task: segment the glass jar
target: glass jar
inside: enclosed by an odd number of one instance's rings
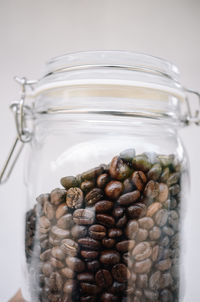
[[[53,59],[47,64],[45,74],[39,81],[33,82],[22,78],[23,92],[20,102],[11,106],[15,108],[18,137],[16,141],[29,142],[29,159],[26,164],[27,201],[24,225],[25,225],[23,255],[23,295],[29,302],[108,301],[166,301],[182,301],[183,292],[180,288],[180,262],[181,257],[180,244],[182,236],[182,211],[187,190],[187,157],[177,132],[180,128],[192,122],[199,123],[199,116],[192,117],[189,107],[186,91],[179,82],[179,74],[177,68],[169,62],[146,55],[128,52],[108,51],[97,51],[71,54]],[[30,85],[33,90],[25,91]]]

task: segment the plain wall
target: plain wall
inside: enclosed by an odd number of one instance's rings
[[[200,0],[194,0],[137,0],[40,0],[30,1],[26,0],[0,0],[0,81],[1,85],[0,118],[0,166],[1,168],[16,134],[13,117],[9,109],[9,103],[19,98],[19,87],[13,80],[13,75],[26,76],[30,79],[39,78],[45,62],[50,58],[70,51],[105,49],[132,50],[146,53],[165,58],[175,63],[181,71],[181,81],[185,86],[200,90],[199,82],[200,74]],[[20,286],[20,259],[19,254],[22,219],[21,215],[24,202],[23,172],[24,156],[21,156],[8,183],[0,187],[0,301],[3,302],[8,300]],[[200,145],[200,127],[191,126],[180,131],[190,160],[191,174],[191,196],[188,200],[186,215],[185,219],[186,223],[185,276],[186,283],[184,302],[199,302],[200,291],[199,282],[200,260],[200,218],[199,181],[200,159],[199,153]]]

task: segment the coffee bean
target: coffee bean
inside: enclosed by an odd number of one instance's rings
[[[45,201],[44,204],[43,208],[45,216],[50,220],[51,220],[53,219],[55,215],[55,211],[53,206],[49,201]]]
[[[50,276],[53,271],[53,268],[50,262],[45,262],[42,267],[42,271],[45,276],[48,277]]]
[[[75,273],[73,270],[67,267],[63,268],[60,270],[60,271],[63,276],[68,279],[72,279],[74,277]]]
[[[157,272],[154,272],[151,276],[149,280],[149,287],[154,290],[158,290],[160,285],[158,284],[160,284],[161,272],[159,271],[155,271]]]
[[[167,259],[159,261],[156,265],[156,268],[162,271],[168,270],[171,266],[172,262],[170,259]]]
[[[49,238],[49,242],[52,246],[56,246],[60,245],[61,238],[60,240],[60,238],[56,238],[50,235]]]
[[[59,260],[53,257],[50,259],[50,262],[52,266],[53,267],[57,269],[63,268],[64,266],[64,264]]]
[[[157,260],[159,251],[159,246],[157,245],[153,247],[152,250],[152,260],[155,262]]]
[[[45,229],[48,231],[50,227],[51,224],[50,223],[49,219],[47,217],[43,216],[41,218],[40,216],[39,223],[40,228]]]
[[[172,173],[169,177],[167,181],[167,185],[170,186],[175,184],[178,183],[180,177],[180,173],[178,172],[174,172],[176,173]]]
[[[145,242],[142,242],[136,245],[132,252],[132,254],[135,259],[135,260],[140,261],[145,259],[151,256],[152,252],[152,249],[149,243],[144,241]]]
[[[78,245],[74,240],[70,239],[65,239],[63,240],[62,241],[61,246],[61,250],[67,255],[72,256],[76,256],[78,252]]]
[[[147,209],[146,217],[147,216],[152,217],[162,206],[159,202],[155,202],[151,204]]]
[[[158,292],[150,291],[152,290],[145,289],[144,292],[145,297],[149,300],[152,301],[156,301],[158,298]]]
[[[127,265],[125,265],[121,263],[114,265],[112,269],[112,275],[115,280],[122,283],[127,281],[130,277],[130,272],[126,266]]]
[[[162,172],[162,168],[160,164],[158,163],[156,163],[156,165],[155,163],[149,171],[148,174],[148,179],[150,179],[156,181],[159,179]]]
[[[114,295],[110,293],[105,292],[105,293],[102,294],[100,300],[102,302],[118,302],[119,301],[117,297]]]
[[[86,209],[78,209],[74,211],[73,215],[73,219],[76,224],[85,225],[89,225],[93,224],[94,220],[94,211],[93,211]]]
[[[85,237],[87,234],[87,228],[85,226],[79,225],[74,225],[71,230],[71,234],[74,239],[79,239],[77,238]]]
[[[170,186],[169,191],[170,195],[173,196],[177,195],[180,191],[180,185],[176,184],[172,186]]]
[[[130,251],[134,248],[135,244],[135,241],[133,240],[125,240],[118,242],[116,245],[116,249],[120,252],[125,252]]]
[[[163,167],[169,166],[173,164],[174,159],[174,155],[172,154],[168,155],[160,155],[158,156],[161,163]]]
[[[149,217],[144,217],[138,220],[138,222],[140,227],[144,229],[150,230],[154,225],[154,223],[153,219],[152,219]]]
[[[171,274],[167,272],[168,273],[164,273],[161,275],[160,282],[160,288],[163,289],[168,287],[173,284],[173,280]]]
[[[98,188],[95,188],[93,189],[88,193],[87,194],[85,197],[86,204],[89,206],[93,205],[97,202],[103,198],[103,194],[102,190]]]
[[[81,190],[86,193],[94,188],[95,184],[94,182],[90,180],[85,180],[87,181],[83,181],[81,184]]]
[[[169,238],[170,237],[166,236],[161,240],[160,245],[166,247],[168,246],[170,241],[169,242]]]
[[[123,182],[123,194],[133,191],[135,188],[131,180],[131,178],[127,178],[129,179],[125,179]]]
[[[159,227],[155,226],[149,231],[149,236],[151,240],[155,240],[159,239],[161,235],[161,231]]]
[[[81,273],[77,274],[77,279],[81,282],[87,282],[91,283],[89,282],[93,283],[94,281],[94,275],[92,273],[88,272],[83,272],[85,273]]]
[[[147,274],[138,274],[137,279],[137,280],[136,284],[137,288],[141,288],[142,289],[147,287],[148,285],[148,278]]]
[[[120,157],[117,156],[113,158],[110,165],[109,172],[112,178],[113,178],[117,180],[123,180],[128,177],[131,173],[131,170],[128,165],[126,165]]]
[[[63,288],[64,293],[71,294],[74,290],[75,292],[75,290],[77,286],[77,282],[74,280],[70,279],[66,281]]]
[[[130,164],[135,156],[135,149],[127,149],[123,151],[120,153],[120,157],[123,161],[130,162]]]
[[[97,301],[95,296],[91,296],[88,295],[84,296],[80,298],[80,302],[96,302]]]
[[[55,292],[63,290],[62,289],[63,285],[63,281],[61,276],[58,272],[54,272],[50,275],[49,280],[49,286],[50,290]]]
[[[115,294],[119,294],[123,293],[126,289],[126,284],[124,283],[120,283],[116,281],[114,281],[111,288],[110,289],[111,293]]]
[[[105,193],[109,198],[113,199],[117,199],[121,194],[123,190],[123,186],[121,182],[119,181],[113,181],[115,180],[111,181],[106,185],[105,189]]]
[[[108,230],[108,236],[111,238],[116,238],[122,236],[122,232],[123,233],[121,229],[113,228],[112,228]]]
[[[138,219],[139,218],[144,216],[146,212],[146,207],[143,203],[139,203],[139,202],[135,204],[130,206],[127,208],[127,212],[130,218]]]
[[[59,246],[55,246],[57,247],[53,247],[51,251],[52,256],[57,259],[59,260],[63,260],[65,257],[65,256],[62,250]]]
[[[119,218],[116,224],[116,227],[119,228],[123,228],[126,224],[127,222],[127,218],[125,214],[120,218]]]
[[[46,201],[50,201],[50,194],[46,193],[47,194],[40,194],[36,199],[37,202],[43,207],[43,206],[45,202]]]
[[[84,271],[85,267],[85,263],[80,259],[76,257],[74,257],[68,256],[65,261],[66,261],[66,263],[70,269],[76,272],[80,272]]]
[[[150,180],[146,185],[144,190],[144,194],[147,198],[152,199],[156,198],[158,196],[159,192],[159,183],[152,180]]]
[[[142,171],[135,171],[132,176],[132,181],[136,188],[140,191],[142,191],[147,180],[146,176],[145,175]]]
[[[164,302],[172,302],[174,301],[172,293],[167,289],[165,289],[161,291],[160,296],[160,297],[161,300],[159,301]]]
[[[146,259],[142,261],[135,262],[134,267],[134,271],[137,273],[141,274],[145,273],[149,273],[150,270],[152,265],[152,261],[150,259]]]
[[[168,167],[166,167],[161,174],[160,179],[160,181],[166,183],[170,175],[170,171]]]
[[[112,227],[115,223],[115,221],[113,217],[107,214],[97,214],[96,217],[97,221],[103,225],[108,227]]]
[[[159,185],[159,189],[158,200],[159,202],[164,203],[167,199],[168,198],[169,190],[167,185],[163,183],[160,183]]]
[[[71,227],[73,221],[72,218],[72,214],[67,214],[65,215],[64,215],[58,219],[57,224],[58,227],[64,229],[64,230],[70,228],[70,225]]]
[[[109,271],[104,269],[100,269],[102,270],[98,270],[95,276],[95,280],[97,284],[100,288],[107,288],[111,286],[112,284],[112,277]]]
[[[68,238],[70,235],[70,234],[69,230],[65,230],[60,228],[56,226],[53,226],[51,229],[51,233],[56,237],[60,239]]]
[[[99,269],[100,265],[100,264],[98,260],[92,260],[94,261],[87,262],[87,269],[90,271],[95,272]]]
[[[100,252],[96,251],[92,250],[93,251],[89,250],[81,250],[81,252],[80,252],[82,257],[86,259],[96,259],[98,257],[99,253]]]
[[[69,208],[76,209],[81,208],[81,207],[83,203],[83,193],[81,189],[77,187],[73,187],[71,188],[67,191],[66,198],[66,203]]]
[[[59,205],[56,211],[56,218],[57,220],[63,216],[64,215],[68,213],[68,208],[66,204],[67,203],[63,203]]]
[[[80,285],[81,289],[83,293],[93,295],[97,295],[101,290],[97,285],[85,282],[81,282]]]
[[[95,209],[96,213],[104,213],[110,211],[113,207],[114,203],[110,201],[106,200],[101,200],[103,201],[98,201],[95,205]]]
[[[97,179],[97,186],[102,189],[104,188],[109,181],[110,179],[109,175],[106,173],[99,175]]]
[[[140,196],[140,192],[138,190],[134,190],[136,191],[131,192],[121,195],[117,201],[120,206],[126,206],[131,205],[131,204],[136,202],[139,198]]]
[[[125,231],[127,238],[134,239],[136,235],[139,228],[137,221],[133,220],[130,220],[127,224],[126,230]]]
[[[82,247],[93,250],[98,250],[100,247],[100,242],[94,239],[89,237],[84,237],[86,238],[80,238],[78,241],[78,242]]]
[[[104,238],[106,235],[106,228],[104,226],[100,225],[93,225],[91,226],[90,226],[89,230],[89,234],[91,238],[99,240]]]
[[[58,189],[55,189],[51,192],[50,196],[50,200],[53,205],[58,205],[64,201],[66,195],[66,191],[63,189],[62,189],[56,188]]]
[[[123,207],[119,207],[119,206],[113,209],[115,210],[112,211],[112,215],[116,218],[119,218],[123,216],[124,212],[124,208]]]
[[[78,182],[76,178],[77,177],[72,176],[69,176],[61,178],[60,182],[63,187],[68,190],[68,189],[72,187],[76,187],[78,186]]]
[[[107,248],[112,248],[115,244],[115,240],[112,238],[105,238],[103,239],[102,240],[102,245],[106,247]]]
[[[82,172],[81,179],[84,180],[92,180],[94,179],[104,172],[104,168],[102,166],[98,166],[100,167],[93,168],[83,173]]]
[[[136,155],[133,159],[133,163],[132,161],[133,167],[136,170],[140,170],[144,172],[146,172],[151,168],[151,164],[148,158],[145,154],[141,154],[143,155]]]
[[[51,253],[51,249],[48,249],[46,250],[42,253],[40,255],[40,260],[42,261],[46,261],[50,259]]]
[[[106,265],[113,265],[119,262],[120,261],[120,257],[119,253],[114,250],[109,250],[101,252],[100,258],[100,262]]]
[[[168,217],[168,211],[165,209],[160,209],[155,215],[155,221],[158,226],[164,226],[166,224]]]
[[[163,228],[163,232],[167,235],[169,236],[173,236],[174,235],[174,231],[171,227],[165,226]]]

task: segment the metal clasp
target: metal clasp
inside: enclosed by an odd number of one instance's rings
[[[187,114],[185,118],[186,125],[187,124],[191,124],[193,123],[199,126],[200,126],[200,93],[194,90],[188,89],[189,88],[184,88],[184,90],[187,94],[191,94],[196,96],[198,101],[198,107],[193,115],[189,99],[187,95],[185,99],[186,103],[187,109]]]
[[[25,105],[26,91],[27,86],[28,86],[32,89],[33,89],[33,85],[37,83],[37,81],[35,80],[27,80],[24,76],[23,78],[15,77],[16,82],[20,84],[22,89],[21,94],[19,101],[15,102],[10,105],[10,109],[14,112],[15,121],[17,132],[17,136],[15,139],[8,156],[4,165],[0,173],[0,184],[1,184],[5,183],[8,179],[16,163],[18,158],[22,151],[24,146],[24,143],[27,143],[31,141],[32,137],[32,132],[27,127],[26,122],[26,118],[24,118],[28,115],[32,115],[32,110],[30,106]]]

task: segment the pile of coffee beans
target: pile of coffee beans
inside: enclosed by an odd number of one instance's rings
[[[107,302],[113,301],[132,302],[154,301],[165,302],[178,302],[179,290],[179,232],[180,210],[180,186],[181,166],[172,154],[167,156],[151,153],[135,154],[135,149],[128,149],[115,156],[108,165],[104,164],[76,176],[66,176],[61,179],[62,188],[56,188],[50,193],[40,195],[37,199],[37,204],[26,215],[26,225],[25,250],[30,279],[29,282],[32,301],[51,302],[67,302],[71,301],[90,302],[98,301]]]

